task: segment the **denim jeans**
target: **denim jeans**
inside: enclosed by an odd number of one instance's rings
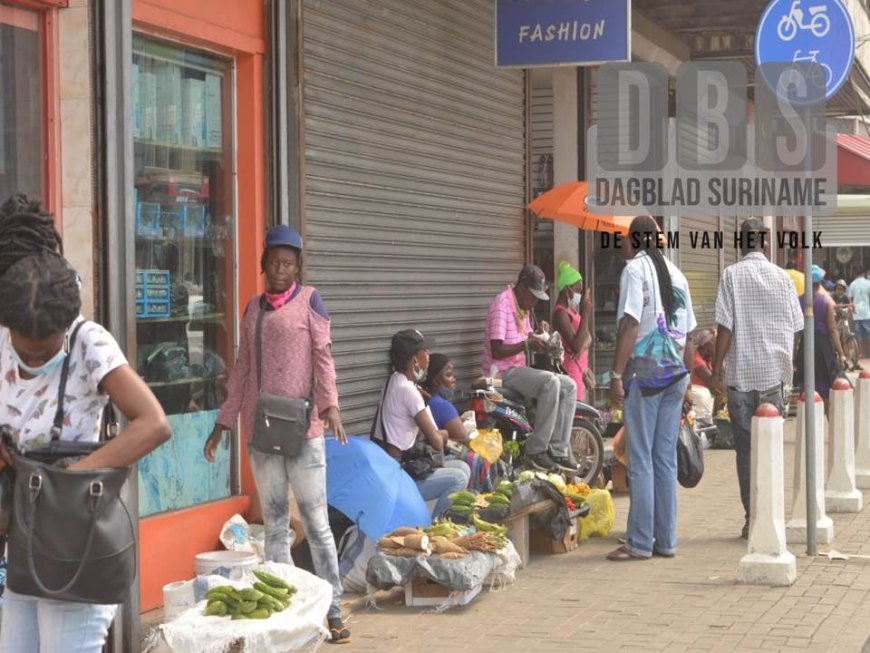
[[[626,432],[627,472],[630,494],[630,506],[628,518],[626,547],[634,554],[649,558],[654,551],[668,555],[676,552],[677,471],[677,441],[681,411],[689,378],[685,377],[658,394],[644,397],[638,388],[631,389],[625,400],[624,417]]]
[[[117,609],[117,605],[103,605],[51,600],[17,594],[7,588],[4,597],[2,624],[0,628],[0,653],[52,653],[62,651],[72,653],[101,653],[107,634]]]
[[[736,466],[741,498],[745,513],[745,519],[749,521],[750,513],[751,442],[751,422],[755,412],[762,403],[772,403],[782,415],[784,411],[784,400],[781,385],[765,391],[757,391],[741,392],[732,388],[728,388],[728,409],[732,427],[736,457]]]
[[[282,563],[293,564],[290,550],[291,546],[289,492],[291,484],[300,512],[299,516],[309,543],[316,573],[333,586],[333,600],[328,613],[329,617],[341,617],[340,600],[342,592],[335,541],[329,525],[327,508],[325,446],[323,436],[307,440],[298,457],[290,458],[275,454],[268,454],[250,449],[250,461],[261,504],[265,530],[265,555],[268,560]]]
[[[433,473],[423,480],[415,482],[424,500],[428,502],[433,499],[438,499],[432,513],[434,517],[440,516],[450,505],[449,494],[466,488],[470,478],[470,469],[464,461],[458,460],[445,460],[443,467],[435,469]]]
[[[525,454],[531,455],[548,452],[561,457],[568,456],[570,436],[576,407],[577,387],[574,381],[568,376],[528,367],[518,367],[507,370],[502,376],[504,386],[523,395],[529,401],[536,400],[534,430],[524,446]]]

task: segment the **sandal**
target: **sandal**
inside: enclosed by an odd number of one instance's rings
[[[613,561],[645,560],[649,559],[648,558],[635,553],[630,550],[625,546],[621,546],[606,556],[608,560]]]
[[[654,549],[653,551],[653,555],[656,556],[669,559],[675,557],[675,553],[665,553]]]
[[[340,617],[328,618],[328,624],[331,637],[329,641],[334,644],[345,644],[350,643],[350,631],[344,624]]]

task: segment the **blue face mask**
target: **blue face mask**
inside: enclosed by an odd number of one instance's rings
[[[14,360],[20,369],[33,376],[37,376],[50,374],[62,364],[67,354],[65,341],[65,346],[60,349],[49,361],[38,367],[31,367],[23,362],[14,347],[11,348]]]
[[[455,393],[455,388],[451,388],[446,386],[441,386],[437,389],[437,393],[443,398],[448,401],[452,401]]]

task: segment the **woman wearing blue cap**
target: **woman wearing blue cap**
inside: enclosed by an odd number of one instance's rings
[[[266,292],[251,299],[242,320],[238,359],[229,376],[226,401],[221,407],[214,429],[205,446],[204,455],[210,462],[225,430],[232,430],[240,413],[243,429],[250,442],[254,432],[258,399],[261,393],[289,399],[309,399],[310,421],[299,454],[291,456],[249,448],[251,467],[262,507],[265,530],[265,553],[268,560],[291,564],[288,489],[292,486],[317,574],[333,586],[332,603],[328,612],[328,621],[333,643],[348,643],[350,635],[341,618],[340,599],[342,593],[335,542],[330,528],[327,511],[324,431],[330,428],[342,443],[347,441],[339,413],[335,369],[332,357],[329,315],[316,289],[301,284],[300,275],[303,246],[301,235],[284,225],[280,225],[267,232],[260,270],[266,275]]]
[[[823,287],[825,271],[817,265],[812,265],[812,272],[815,349],[815,389],[825,402],[826,409],[831,383],[843,372],[845,356],[842,348],[836,323],[836,304],[831,296]],[[803,381],[803,344],[800,346],[796,363],[797,378]]]

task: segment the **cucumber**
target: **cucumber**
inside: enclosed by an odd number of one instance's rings
[[[208,602],[206,609],[204,613],[207,616],[226,616],[228,612],[228,606],[221,600],[214,599]]]
[[[280,600],[288,596],[289,592],[287,589],[273,587],[261,582],[254,583],[254,588],[264,594]]]
[[[238,592],[243,600],[248,601],[252,601],[257,602],[262,598],[264,594],[260,591],[254,588],[246,588]]]
[[[249,614],[257,608],[257,603],[254,601],[242,601],[239,605],[239,611],[245,614]]]
[[[272,587],[281,588],[290,590],[291,586],[287,584],[284,580],[267,572],[256,570],[252,572],[260,581]]]
[[[253,619],[268,619],[271,615],[271,610],[264,608],[260,608],[253,611],[247,615],[248,618]]]

